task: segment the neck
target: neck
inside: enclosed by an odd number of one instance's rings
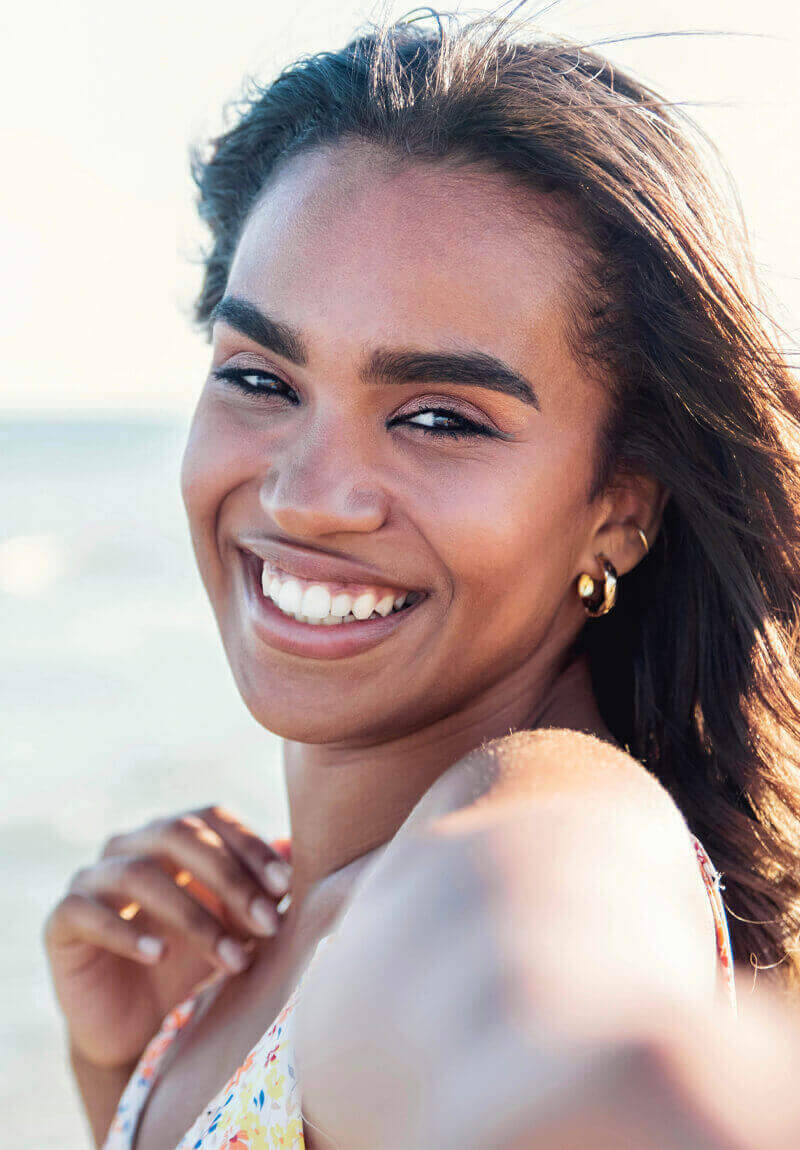
[[[292,835],[292,913],[295,918],[311,895],[325,884],[329,896],[332,878],[337,895],[323,900],[329,913],[342,901],[358,873],[393,837],[418,801],[445,770],[483,742],[515,730],[546,726],[570,727],[612,738],[602,722],[592,693],[586,657],[566,657],[558,667],[532,681],[529,665],[516,683],[507,680],[454,712],[422,728],[372,745],[308,744],[284,740],[284,762]]]

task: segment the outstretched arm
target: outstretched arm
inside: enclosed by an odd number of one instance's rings
[[[362,883],[333,940],[310,972],[296,1018],[296,1053],[305,1111],[315,1150],[380,1146],[386,1150],[448,1144],[466,1148],[612,1146],[624,1128],[640,1147],[725,1147],[723,1128],[674,1085],[663,1035],[695,1029],[709,1041],[718,1018],[713,1003],[715,949],[710,912],[684,822],[667,793],[628,756],[588,736],[544,730],[495,741],[455,766],[431,789]]]

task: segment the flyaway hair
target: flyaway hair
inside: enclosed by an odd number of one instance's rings
[[[615,611],[583,628],[600,710],[616,738],[666,786],[723,876],[735,958],[767,969],[769,980],[800,991],[800,683],[797,675],[800,584],[800,393],[762,307],[742,223],[713,178],[714,149],[684,112],[586,47],[531,30],[530,20],[494,14],[471,20],[430,10],[370,26],[342,48],[302,58],[239,104],[234,125],[194,158],[199,210],[212,234],[196,316],[205,325],[222,296],[241,229],[260,197],[288,159],[323,147],[367,146],[397,170],[414,163],[494,173],[514,183],[535,212],[546,211],[570,239],[576,265],[568,334],[573,354],[612,398],[612,413],[597,445],[593,497],[625,470],[650,473],[669,491],[661,530],[649,555],[622,581]]]

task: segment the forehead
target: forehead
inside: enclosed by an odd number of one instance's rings
[[[314,340],[412,341],[443,345],[469,343],[517,361],[567,354],[563,338],[569,300],[578,272],[581,244],[556,224],[543,195],[517,187],[506,176],[471,167],[391,160],[377,148],[350,144],[294,156],[281,168],[252,211],[239,242],[226,289],[308,330],[312,353]]]

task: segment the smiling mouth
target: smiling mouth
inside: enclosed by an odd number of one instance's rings
[[[378,621],[407,611],[425,597],[424,592],[398,587],[304,579],[283,571],[277,564],[262,559],[250,551],[241,550],[260,598],[268,601],[284,616],[313,627],[340,627],[359,622]]]

